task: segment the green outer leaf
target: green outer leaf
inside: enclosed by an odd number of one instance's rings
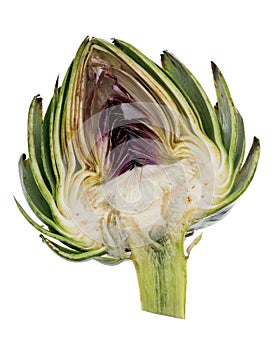
[[[64,174],[64,162],[62,150],[61,139],[61,122],[63,114],[64,106],[67,97],[67,93],[68,85],[70,80],[73,63],[72,62],[67,71],[62,84],[58,91],[57,104],[55,111],[52,118],[53,118],[52,129],[50,129],[50,140],[52,145],[51,150],[54,154],[51,154],[51,159],[55,162],[55,166],[52,167],[56,169],[57,175],[57,184],[56,191],[63,180]]]
[[[67,189],[71,188],[72,184],[72,178],[76,170],[77,161],[76,160],[75,150],[73,148],[73,142],[76,137],[73,133],[73,129],[74,131],[76,126],[74,123],[80,113],[80,109],[82,105],[81,96],[81,92],[82,88],[78,89],[78,85],[82,79],[82,75],[87,59],[89,56],[92,43],[87,38],[82,44],[79,49],[74,60],[73,64],[70,78],[67,89],[67,96],[64,107],[61,124],[62,125],[61,136],[61,140],[63,148],[67,154],[66,161],[67,159],[67,170],[63,185],[63,189],[67,192]],[[80,143],[79,145],[80,149],[82,147]],[[77,129],[81,126],[78,124]]]
[[[76,83],[77,78],[81,79],[80,70],[82,71],[85,64],[91,48],[92,44],[88,37],[82,42],[79,48],[76,55],[75,59],[74,59],[70,77],[67,87],[67,97],[65,101],[64,110],[62,116],[62,125],[63,129],[61,134],[66,140],[66,147],[70,141],[72,143],[71,136],[71,131],[72,133],[71,124],[71,117],[74,110],[74,94],[76,93],[75,89]]]
[[[58,184],[59,180],[59,176],[56,162],[55,158],[54,143],[54,121],[56,113],[58,103],[59,95],[60,88],[58,88],[58,77],[56,83],[54,90],[54,93],[51,101],[53,104],[50,112],[49,121],[49,144],[50,158],[54,175],[55,179],[55,194],[56,196],[56,191]],[[64,79],[65,80],[66,79],[66,75]],[[47,140],[47,136],[45,136],[46,138]]]
[[[213,73],[215,86],[218,102],[218,116],[220,124],[222,130],[222,134],[223,142],[229,156],[230,164],[233,165],[235,156],[235,152],[237,141],[237,130],[238,126],[237,121],[237,115],[228,87],[224,78],[222,74],[216,65],[212,62],[211,64]]]
[[[130,257],[119,258],[115,258],[110,256],[104,256],[100,257],[94,257],[93,259],[105,265],[112,266],[120,264],[125,259],[129,259]]]
[[[243,120],[239,112],[237,111],[236,110],[237,122],[237,135],[235,152],[234,167],[235,174],[237,174],[238,171],[242,164],[245,152],[245,133]]]
[[[24,161],[24,154],[19,161],[19,170],[21,182],[24,194],[27,201],[30,207],[37,217],[53,231],[58,234],[60,234],[66,237],[68,236],[68,233],[62,229],[62,227],[58,225],[53,221],[52,214],[49,207],[47,203],[41,194],[34,179],[32,172],[31,172],[29,159]],[[79,243],[74,240],[71,240],[75,245]]]
[[[258,163],[260,152],[260,141],[255,137],[254,137],[252,145],[245,162],[243,166],[239,172],[235,180],[234,186],[232,191],[234,195],[236,193],[239,191],[243,191],[241,193],[247,188],[251,181],[253,177]]]
[[[98,250],[89,250],[85,252],[77,252],[57,244],[46,238],[42,235],[40,235],[40,236],[50,249],[60,256],[68,260],[77,262],[79,261],[83,261],[91,259],[97,256],[100,256],[107,253],[104,247]]]
[[[193,224],[190,228],[190,232],[191,231],[202,229],[212,225],[218,221],[222,220],[229,212],[231,209],[233,205],[234,204],[229,204],[220,209],[216,209],[216,211],[204,218],[199,220]]]
[[[194,76],[175,56],[165,50],[161,56],[162,66],[172,80],[182,93],[190,105],[193,110],[195,109],[195,113],[197,116],[199,121],[200,127],[207,135],[210,139],[220,147],[222,146],[222,142],[220,132],[219,124],[217,117],[211,104],[205,92],[199,83]]]
[[[51,209],[52,207],[53,199],[48,187],[47,187],[44,176],[43,177],[44,172],[43,167],[41,156],[41,134],[42,112],[42,100],[39,96],[35,96],[30,106],[28,120],[28,147],[30,163],[32,173],[39,189],[45,199],[48,203]]]
[[[38,217],[41,220],[46,224],[50,224],[47,219],[52,219],[52,214],[48,204],[45,200],[38,188],[33,176],[30,165],[30,161],[25,159],[24,153],[19,160],[19,172],[22,188],[26,199],[28,203],[34,212]]]
[[[55,201],[45,181],[43,174],[44,172],[42,164],[42,160],[36,157],[40,155],[40,151],[37,151],[37,149],[41,150],[41,141],[38,135],[41,135],[41,127],[38,132],[38,124],[41,123],[42,117],[42,99],[37,96],[35,96],[32,102],[29,110],[28,123],[28,145],[30,164],[31,169],[33,176],[40,191],[42,195],[48,204],[50,208],[52,213],[53,219],[57,222],[61,221],[61,215],[57,208]]]
[[[251,182],[256,170],[260,154],[260,145],[259,140],[255,137],[249,153],[243,166],[240,170],[235,178],[234,184],[229,195],[216,207],[212,209],[208,212],[206,217],[201,219],[196,222],[190,227],[190,231],[192,230],[201,229],[211,225],[220,220],[228,214],[232,207],[234,202],[243,194]]]
[[[221,203],[220,207],[217,208],[208,213],[209,215],[218,211],[233,203],[236,199],[240,197],[247,188],[251,182],[255,173],[257,166],[260,154],[260,143],[258,139],[254,137],[252,145],[244,164],[238,173],[235,179],[232,190],[225,200]]]
[[[28,126],[29,154],[31,149],[33,158],[35,158],[40,173],[45,186],[48,190],[50,187],[47,177],[45,173],[42,158],[42,151],[41,147],[42,139],[43,115],[42,106],[42,99],[37,94],[34,98],[31,104],[29,112]]]
[[[81,55],[89,41],[88,36],[82,43],[79,48],[75,58],[69,68],[65,77],[61,88],[59,92],[59,96],[54,122],[53,138],[54,150],[54,156],[59,176],[59,182],[56,191],[57,205],[61,213],[62,213],[66,218],[68,214],[65,208],[64,199],[63,187],[65,182],[66,176],[65,165],[65,155],[64,153],[67,146],[66,141],[66,132],[67,134],[66,125],[66,119],[68,111],[69,106],[71,103],[71,97],[70,90],[73,83],[77,68],[80,62]]]
[[[82,246],[76,241],[70,238],[63,236],[58,233],[55,233],[45,229],[45,228],[36,223],[26,212],[16,199],[15,197],[14,199],[19,210],[26,220],[36,229],[43,234],[60,241],[76,249],[81,251],[85,251],[87,249]]]
[[[52,98],[45,115],[43,122],[42,132],[41,139],[41,151],[43,167],[46,175],[51,187],[51,192],[55,197],[56,187],[56,178],[55,172],[53,168],[56,164],[52,160],[53,151],[50,150],[53,146],[51,141],[52,135],[53,117],[54,117],[57,100],[58,80],[57,78],[54,92],[54,96]]]

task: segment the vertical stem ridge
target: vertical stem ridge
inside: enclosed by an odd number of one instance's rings
[[[136,270],[140,292],[142,309],[154,313],[180,318],[185,318],[186,286],[186,264],[187,260],[184,255],[183,248],[183,236],[181,242],[174,242],[168,238],[159,243],[159,248],[149,245],[133,249],[132,254],[132,259]]]

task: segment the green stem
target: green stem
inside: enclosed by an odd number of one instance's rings
[[[183,237],[180,237],[178,242],[173,242],[173,239],[165,239],[154,247],[150,245],[144,246],[132,250],[132,260],[136,269],[140,292],[142,309],[149,312],[181,318],[185,318],[186,286],[186,264],[187,260],[184,255],[183,246]]]

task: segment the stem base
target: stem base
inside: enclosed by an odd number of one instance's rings
[[[140,292],[142,309],[146,311],[155,313],[185,319],[186,287],[186,266],[187,260],[184,255],[183,248],[183,240],[178,244],[169,240],[165,243],[159,244],[159,249],[150,245],[133,249],[132,254],[132,259],[136,270]]]

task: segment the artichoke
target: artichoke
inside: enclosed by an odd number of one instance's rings
[[[212,69],[218,102],[213,108],[206,94],[194,76],[176,57],[166,51],[161,55],[162,69],[128,43],[115,39],[112,44],[97,38],[86,38],[82,43],[66,74],[61,87],[56,83],[53,96],[44,116],[41,96],[35,96],[30,105],[28,120],[28,159],[23,153],[19,162],[19,173],[24,194],[29,205],[43,225],[39,224],[16,202],[21,213],[41,234],[43,241],[56,253],[67,260],[78,261],[93,259],[108,265],[115,265],[129,258],[134,263],[137,274],[143,310],[181,318],[185,318],[186,276],[186,264],[190,251],[200,238],[192,239],[186,249],[184,244],[194,231],[212,224],[226,215],[237,198],[246,190],[254,175],[259,157],[259,140],[255,138],[244,163],[245,135],[242,117],[234,105],[224,77],[213,62]]]

